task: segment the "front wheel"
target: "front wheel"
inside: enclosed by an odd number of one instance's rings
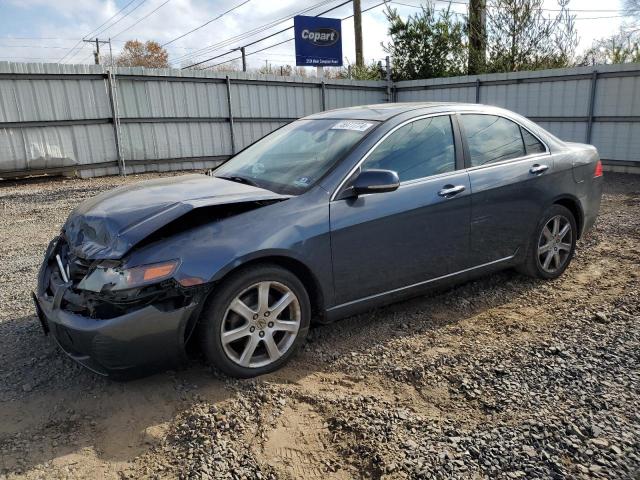
[[[543,215],[535,231],[528,250],[526,261],[521,267],[523,273],[535,277],[547,279],[553,279],[559,277],[567,268],[574,254],[577,238],[577,230],[576,221],[573,215],[567,208],[560,205],[552,205]]]
[[[310,304],[308,295],[302,283],[294,274],[277,266],[264,265],[238,272],[223,282],[219,291],[214,293],[201,318],[200,334],[204,352],[210,363],[223,372],[233,377],[246,378],[274,371],[287,362],[304,341],[310,324]]]

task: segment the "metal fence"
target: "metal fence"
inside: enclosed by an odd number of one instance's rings
[[[296,77],[262,76],[238,73],[225,76],[218,73],[164,69],[118,68],[110,72],[99,66],[44,64],[21,64],[2,62],[0,66],[0,178],[47,173],[69,173],[87,176],[159,170],[211,168],[233,153],[289,121],[322,110],[390,101],[455,101],[498,105],[520,113],[534,120],[564,140],[593,143],[613,170],[640,166],[640,65],[634,64],[525,72],[398,82],[391,86],[383,81],[325,81]]]
[[[47,173],[73,173],[83,176],[90,176],[158,170],[210,168],[217,165],[230,155],[282,125],[300,117],[322,110],[388,101],[387,83],[371,81],[321,81],[316,79],[255,75],[239,73],[226,76],[219,73],[163,69],[117,68],[110,72],[99,66],[0,63],[0,178]]]
[[[640,167],[640,64],[623,64],[523,72],[482,75],[475,77],[459,77],[397,82],[394,87],[396,101],[447,101],[480,103],[500,106],[519,113],[531,119],[563,140],[594,144],[610,170],[621,170]]]

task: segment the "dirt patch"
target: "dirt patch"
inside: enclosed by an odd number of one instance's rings
[[[257,457],[264,463],[272,466],[278,474],[295,478],[322,479],[349,479],[353,476],[340,467],[339,454],[334,450],[331,434],[323,417],[314,411],[313,407],[305,403],[298,403],[285,409],[275,427],[268,432],[266,440],[258,452]]]

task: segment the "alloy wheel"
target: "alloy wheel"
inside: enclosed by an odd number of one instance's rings
[[[564,267],[568,261],[572,250],[573,237],[571,223],[567,218],[561,215],[556,215],[546,223],[541,232],[538,243],[538,260],[542,269],[548,273],[554,273]]]
[[[299,331],[301,320],[300,302],[294,292],[284,284],[273,281],[262,281],[252,285],[240,293],[230,302],[221,325],[221,342],[225,353],[230,360],[244,368],[256,368],[268,365],[276,361],[286,353],[293,344]]]

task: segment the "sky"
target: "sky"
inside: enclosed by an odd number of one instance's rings
[[[118,53],[127,39],[154,40],[166,45],[172,66],[180,67],[219,55],[292,25],[293,21],[287,19],[304,10],[306,15],[314,15],[344,2],[340,0],[21,0],[0,0],[0,61],[37,62],[93,63],[92,45],[82,42],[83,37],[106,39],[111,38],[114,55]],[[590,46],[594,40],[616,33],[623,22],[620,0],[570,0],[569,8],[575,11],[579,38],[578,53]],[[367,61],[385,59],[382,43],[389,42],[384,4],[363,13],[364,56]],[[258,67],[268,63],[275,67],[295,63],[293,41],[247,56],[249,67]],[[349,64],[355,61],[352,18],[342,21],[343,55]],[[404,17],[417,11],[420,0],[396,0],[389,2]],[[294,36],[291,30],[245,48],[247,53],[284,41]],[[349,3],[325,15],[342,19],[352,14],[352,7]],[[557,0],[544,0],[545,13],[553,16],[558,8]],[[467,11],[466,0],[453,0],[452,10],[461,14]],[[231,9],[234,9],[207,25],[179,39],[174,39]],[[384,0],[362,0],[362,10],[380,4]],[[238,57],[235,52],[208,63],[213,64]],[[244,38],[233,38],[258,27],[262,30]],[[437,0],[435,9],[445,8],[449,2]],[[108,45],[102,45],[102,54],[109,51]]]

